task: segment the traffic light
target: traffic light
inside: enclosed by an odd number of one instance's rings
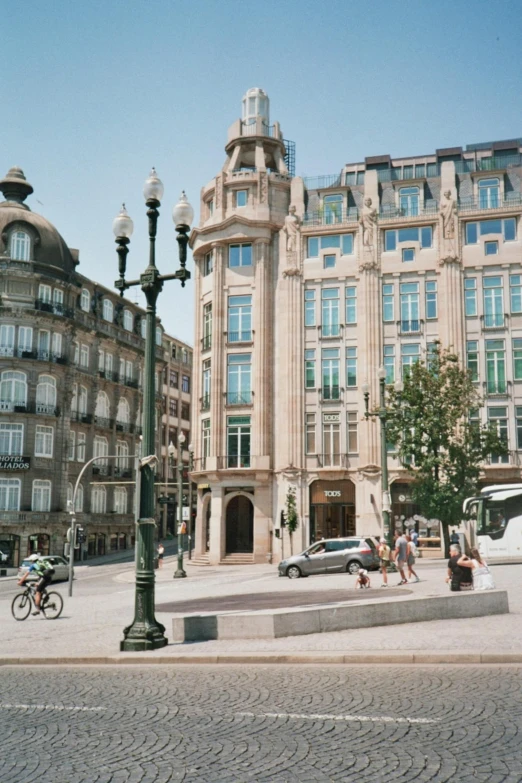
[[[286,526],[286,518],[284,510],[281,510],[280,517],[280,527],[283,528]]]
[[[84,533],[84,529],[80,526],[76,528],[76,532],[75,549],[79,548],[81,544],[82,544],[86,541],[86,537]]]

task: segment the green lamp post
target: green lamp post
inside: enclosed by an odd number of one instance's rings
[[[141,461],[139,515],[137,523],[136,553],[135,613],[133,622],[123,630],[124,637],[120,644],[121,651],[143,651],[161,648],[168,643],[163,625],[156,620],[154,602],[154,542],[155,520],[154,465],[157,461],[155,454],[155,352],[156,302],[166,280],[179,280],[183,288],[191,273],[186,268],[188,234],[194,213],[183,191],[180,200],[173,210],[173,218],[177,232],[180,267],[174,274],[160,275],[155,259],[155,244],[160,203],[165,189],[154,168],[145,183],[143,192],[147,208],[149,235],[149,263],[139,280],[125,281],[126,261],[134,225],[124,206],[113,223],[119,261],[119,279],[114,284],[123,297],[125,289],[140,285],[147,300],[143,406],[143,457]]]
[[[182,528],[184,523],[183,516],[183,471],[184,467],[183,462],[183,447],[186,439],[183,431],[180,431],[178,438],[178,454],[177,477],[178,485],[177,489],[178,501],[178,534],[177,532],[178,545],[177,568],[174,574],[174,578],[186,578],[187,575],[183,567],[183,537]]]

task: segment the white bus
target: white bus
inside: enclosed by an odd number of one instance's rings
[[[465,515],[473,514],[475,518],[473,525],[476,540],[479,550],[486,558],[491,557],[522,557],[522,484],[504,484],[484,487],[478,497],[467,498],[463,505]]]

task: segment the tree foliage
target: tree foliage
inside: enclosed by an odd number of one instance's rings
[[[291,553],[292,553],[292,540],[293,534],[296,530],[299,524],[299,517],[297,512],[296,491],[295,487],[290,486],[288,489],[286,499],[286,526],[289,533]]]
[[[477,493],[481,466],[490,454],[506,454],[506,445],[492,425],[481,425],[478,413],[483,404],[469,372],[460,366],[456,355],[437,346],[426,362],[416,362],[405,376],[403,389],[400,393],[390,388],[387,412],[387,440],[396,446],[399,458],[414,476],[412,491],[413,499],[421,508],[424,516],[441,520],[446,551],[448,525],[459,524],[462,518],[462,506],[464,499]]]

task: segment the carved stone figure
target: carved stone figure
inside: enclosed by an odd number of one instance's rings
[[[364,202],[362,213],[359,222],[363,230],[363,244],[366,246],[372,246],[375,244],[375,240],[377,223],[377,210],[372,207],[372,198],[367,198]]]
[[[455,225],[456,203],[452,196],[451,191],[447,190],[444,194],[444,201],[441,202],[440,211],[443,223],[443,237],[446,239],[453,239],[455,235]]]
[[[289,209],[289,213],[285,219],[283,230],[286,236],[286,250],[292,252],[296,251],[297,247],[297,240],[300,227],[300,220],[296,213],[296,207],[292,205]]]

